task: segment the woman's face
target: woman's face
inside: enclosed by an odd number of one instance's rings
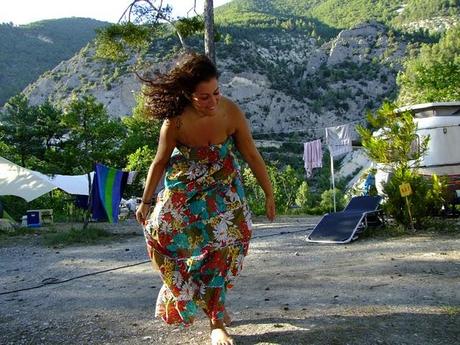
[[[216,113],[218,104],[220,99],[220,92],[218,82],[216,78],[213,78],[208,81],[204,81],[199,83],[196,88],[192,95],[192,104],[194,108],[205,115],[213,115]]]

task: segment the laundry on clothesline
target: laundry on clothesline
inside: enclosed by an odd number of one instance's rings
[[[98,220],[107,220],[111,223],[118,223],[119,207],[123,192],[126,185],[129,173],[125,172],[97,163],[95,169],[95,175],[92,188],[91,199],[91,210],[92,218]]]
[[[307,177],[311,177],[313,168],[322,168],[322,159],[323,157],[321,141],[320,139],[316,139],[316,140],[304,143],[304,156],[303,154],[304,166],[306,171]]]
[[[326,133],[326,142],[328,146],[330,153],[332,157],[336,157],[352,151],[352,147],[351,130],[349,124],[342,125],[333,127],[328,127],[325,129]]]
[[[128,173],[127,184],[129,185],[133,184],[135,179],[136,179],[138,172],[136,171],[131,171]]]

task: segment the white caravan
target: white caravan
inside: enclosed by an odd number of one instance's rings
[[[418,124],[417,133],[420,138],[429,135],[430,137],[427,151],[420,164],[420,173],[428,175],[436,174],[442,176],[460,177],[460,102],[445,102],[441,103],[431,103],[421,104],[399,108],[397,112],[410,110],[414,116],[414,121]]]
[[[417,124],[417,134],[421,140],[425,136],[430,135],[427,151],[421,161],[419,172],[423,175],[433,175],[444,176],[448,178],[449,189],[452,191],[459,191],[457,197],[460,197],[460,101],[458,102],[448,102],[428,103],[402,107],[396,110],[396,112],[410,111],[414,115],[414,120]],[[377,164],[376,182],[376,186],[379,193],[383,193],[383,184],[388,181],[389,175],[384,165]],[[374,132],[374,136],[379,136],[381,131]]]
[[[418,124],[417,133],[420,138],[429,135],[430,137],[427,151],[420,164],[420,173],[424,175],[431,175],[446,176],[448,179],[449,189],[453,191],[460,190],[460,101],[456,102],[445,102],[421,104],[399,108],[396,112],[409,111],[414,115],[414,121]]]

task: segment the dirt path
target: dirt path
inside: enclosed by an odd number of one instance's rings
[[[308,228],[315,224],[316,218],[297,219],[280,220],[272,224],[256,223],[252,244],[242,275],[228,296],[229,306],[234,315],[234,326],[229,329],[238,344],[316,344],[320,345],[351,344],[369,345],[380,344],[434,345],[455,344],[460,338],[460,235],[437,237],[421,236],[392,239],[361,239],[349,245],[326,245],[308,244],[304,240]],[[154,304],[160,285],[159,277],[147,263],[22,292],[0,295],[0,344],[208,344],[208,327],[203,315],[190,329],[179,329],[166,326],[153,318]],[[139,235],[125,238],[121,241],[95,246],[73,246],[61,249],[46,248],[30,242],[4,245],[0,247],[0,293],[39,285],[44,281],[64,280],[75,276],[145,261],[146,255],[143,238],[138,228],[134,225],[128,231],[138,231]]]

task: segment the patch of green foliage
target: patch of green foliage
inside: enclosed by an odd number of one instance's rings
[[[399,222],[407,227],[410,227],[410,217],[407,206],[407,202],[405,198],[401,196],[399,186],[403,183],[410,183],[413,193],[407,197],[409,202],[411,215],[417,229],[425,228],[427,224],[426,222],[427,218],[440,215],[441,209],[444,199],[446,184],[441,182],[435,174],[430,181],[420,175],[416,171],[409,169],[404,169],[399,167],[394,170],[392,177],[384,187],[384,193],[388,199],[384,206],[386,212]]]
[[[141,52],[146,50],[148,47],[152,36],[155,30],[155,26],[147,25],[136,25],[132,23],[126,23],[124,24],[114,24],[97,30],[96,47],[96,57],[122,62],[128,59],[132,50]]]
[[[45,227],[36,228],[18,227],[8,231],[0,230],[0,240],[9,242],[15,238],[21,237],[22,238],[29,238],[29,236],[37,236],[38,241],[48,246],[57,246],[61,247],[73,244],[96,244],[101,242],[101,241],[114,239],[117,236],[99,228],[90,226],[85,229],[81,228],[72,228],[68,230],[59,230],[59,223]]]
[[[134,110],[134,116],[120,120],[110,118],[103,106],[92,97],[75,98],[64,109],[47,103],[31,107],[24,96],[20,95],[11,99],[0,113],[0,145],[3,157],[25,168],[51,174],[78,175],[92,171],[96,162],[120,169],[125,168],[139,169],[141,175],[145,173],[155,153],[159,134],[159,123],[148,120],[143,116],[142,97],[138,97],[138,105]],[[73,197],[60,191],[55,190],[28,203],[20,198],[12,196],[1,196],[0,199],[6,210],[16,221],[20,221],[28,209],[53,209],[55,220],[77,220],[83,216],[73,205]],[[126,191],[131,195],[139,195],[142,191],[142,179],[138,178],[133,185],[128,186]],[[145,147],[141,166],[137,150],[141,147]]]
[[[433,17],[446,16],[458,17],[460,13],[460,0],[432,0],[428,1],[424,0],[409,0],[401,13],[395,20],[396,23],[400,23],[416,21],[424,19],[428,19]]]
[[[67,231],[57,231],[57,230],[45,232],[43,236],[44,243],[48,246],[57,246],[61,247],[73,244],[95,244],[99,243],[104,240],[113,239],[114,235],[102,229],[90,226],[85,229],[81,229],[73,228]]]
[[[346,1],[336,0],[239,0],[234,0],[216,9],[216,22],[231,24],[257,23],[271,17],[304,17],[314,18],[328,26],[339,29],[348,28],[365,21],[376,20],[384,23],[390,26],[394,23],[399,24],[439,16],[458,16],[460,5],[459,0],[409,0],[404,3],[404,11],[400,0],[350,0]]]
[[[1,73],[0,84],[0,106],[4,104],[8,99],[22,90],[30,83],[34,81],[45,71],[53,68],[62,61],[70,58],[96,36],[96,29],[107,25],[107,23],[91,19],[81,18],[64,18],[66,19],[48,20],[37,22],[27,25],[16,26],[11,23],[0,23],[0,69]]]
[[[4,240],[13,237],[29,235],[32,235],[38,232],[38,230],[33,228],[21,227],[16,227],[10,230],[4,230],[0,229],[0,240]]]
[[[267,162],[267,166],[268,172],[273,188],[277,213],[286,215],[293,214],[320,214],[333,211],[333,195],[330,186],[330,173],[327,167],[323,167],[320,172],[316,172],[316,176],[306,181],[304,168],[294,168],[289,165],[283,165],[278,162]],[[265,201],[264,194],[255,177],[252,173],[249,167],[243,167],[243,181],[246,195],[251,211],[257,215],[261,215],[265,213]],[[338,180],[336,191],[337,210],[340,210],[345,206],[346,200],[342,190],[346,183],[344,180]]]
[[[405,64],[405,69],[398,77],[397,81],[400,87],[398,102],[402,104],[414,104],[431,102],[452,101],[458,101],[460,98],[460,24],[446,32],[438,43],[432,45],[426,44],[422,45],[419,55],[414,58],[408,59]]]
[[[426,218],[424,226],[424,233],[440,235],[444,234],[447,235],[460,235],[460,224],[458,223],[458,219],[444,218],[437,217],[435,218]]]

